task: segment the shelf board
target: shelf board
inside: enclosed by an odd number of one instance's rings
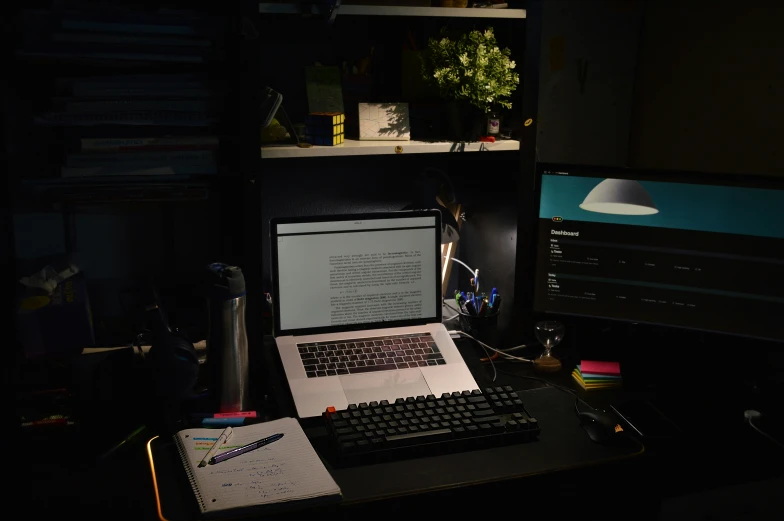
[[[78,204],[96,204],[116,202],[151,202],[204,200],[208,198],[211,183],[217,180],[218,176],[214,174],[205,175],[181,175],[161,176],[149,175],[101,177],[31,179],[23,180],[20,185],[25,201],[19,206],[24,207],[33,204],[55,203]]]
[[[522,19],[526,18],[526,9],[467,8],[426,7],[406,6],[383,6],[361,5],[343,5],[338,8],[338,16],[400,16],[423,17],[448,17],[471,18],[493,18]],[[300,14],[300,8],[298,4],[280,3],[259,3],[259,12],[263,14]],[[314,5],[311,8],[311,14],[319,14],[318,7]]]
[[[516,140],[499,140],[494,143],[476,142],[460,143],[446,142],[402,141],[363,141],[347,139],[342,145],[332,146],[314,146],[310,148],[301,148],[295,145],[269,145],[261,147],[261,159],[290,158],[325,157],[409,154],[416,153],[439,153],[462,152],[499,151],[514,151],[519,150],[520,143]],[[396,147],[402,147],[402,151],[398,152]]]

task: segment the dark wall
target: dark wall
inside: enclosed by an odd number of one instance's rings
[[[414,154],[398,156],[264,160],[262,194],[264,291],[270,291],[269,219],[278,216],[301,216],[400,210],[410,203],[417,177],[427,167],[439,168],[448,175],[454,186],[458,202],[462,204],[466,219],[462,224],[461,236],[455,256],[480,272],[480,290],[496,287],[506,298],[498,326],[505,331],[516,320],[512,311],[513,301],[515,253],[517,238],[516,182],[519,175],[519,163],[516,152],[497,152],[493,153]],[[447,297],[456,287],[466,290],[470,276],[466,269],[455,263],[447,288]]]

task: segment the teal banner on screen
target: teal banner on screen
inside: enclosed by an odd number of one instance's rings
[[[648,193],[659,212],[652,215],[622,215],[593,212],[579,208],[586,197],[604,178],[551,175],[543,175],[542,180],[540,211],[539,216],[546,219],[559,218],[565,222],[576,221],[678,229],[780,238],[784,238],[784,190],[647,181],[638,181]]]

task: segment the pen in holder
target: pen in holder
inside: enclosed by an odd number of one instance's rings
[[[495,345],[497,338],[497,326],[501,305],[501,297],[496,288],[493,288],[490,294],[476,294],[475,279],[471,278],[471,291],[467,292],[455,291],[455,301],[458,307],[458,317],[461,330],[474,338],[491,346]]]
[[[462,331],[483,342],[491,346],[496,346],[498,317],[500,314],[500,310],[496,310],[484,315],[477,315],[467,314],[460,311],[458,313],[460,328]]]

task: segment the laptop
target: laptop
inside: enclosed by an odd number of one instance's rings
[[[441,281],[441,219],[438,210],[383,212],[381,213],[288,218],[275,218],[270,221],[273,293],[274,337],[299,418],[319,417],[330,406],[339,410],[354,404],[472,390],[478,386],[442,322]]]

